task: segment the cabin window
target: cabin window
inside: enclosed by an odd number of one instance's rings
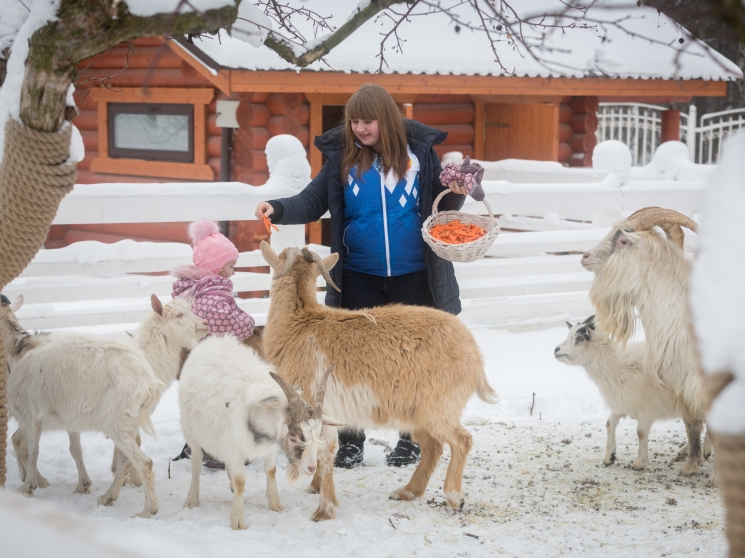
[[[167,161],[192,163],[194,159],[194,114],[193,105],[177,104],[132,103],[108,103],[109,138],[109,156],[113,158],[125,158],[155,161]]]
[[[183,180],[215,181],[215,170],[208,164],[207,149],[207,108],[214,98],[215,90],[211,88],[123,88],[116,90],[96,88],[90,92],[91,99],[98,104],[98,155],[90,162],[90,172],[126,176],[159,177]]]

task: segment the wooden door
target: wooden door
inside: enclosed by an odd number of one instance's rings
[[[490,104],[486,104],[485,117],[485,149],[484,160],[495,161],[509,158],[537,160],[558,161],[559,131],[559,104]]]

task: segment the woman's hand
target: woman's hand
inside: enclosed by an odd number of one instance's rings
[[[256,218],[261,221],[264,216],[269,217],[274,213],[274,209],[270,203],[264,201],[259,204],[256,209],[255,214]]]
[[[469,193],[468,192],[465,187],[461,186],[455,182],[451,182],[448,186],[449,189],[453,192],[457,194],[463,195],[467,195]]]

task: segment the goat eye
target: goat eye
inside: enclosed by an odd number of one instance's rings
[[[296,444],[298,443],[298,439],[296,437],[292,436],[290,438],[290,442],[294,444]]]
[[[178,313],[176,317],[179,318],[181,318],[185,315],[182,313]]]

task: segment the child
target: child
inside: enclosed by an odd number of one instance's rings
[[[253,334],[254,322],[252,317],[237,306],[233,294],[233,284],[230,278],[235,272],[235,267],[239,254],[232,242],[220,233],[216,223],[209,220],[200,220],[189,225],[189,235],[193,243],[193,265],[180,266],[172,271],[177,278],[173,285],[172,297],[193,298],[192,310],[194,314],[206,320],[210,327],[210,333],[216,335],[232,334],[242,341]]]
[[[443,142],[447,134],[418,122],[403,118],[395,102],[384,88],[375,84],[365,84],[353,94],[346,106],[343,125],[315,138],[315,144],[327,157],[324,167],[303,191],[293,197],[261,202],[255,212],[256,218],[269,217],[277,224],[298,224],[316,221],[328,210],[331,215],[332,241],[331,251],[340,254],[339,264],[330,271],[333,280],[341,287],[341,294],[327,288],[326,304],[353,310],[397,303],[435,307],[457,315],[461,309],[458,286],[452,263],[439,258],[423,241],[420,227],[431,212],[435,197],[447,188],[440,182],[441,164],[432,146]],[[335,463],[337,467],[350,468],[363,461],[365,433],[343,430],[339,434],[340,444]],[[404,433],[387,460],[389,465],[398,466],[413,463],[419,458],[420,448]],[[452,193],[443,197],[439,210],[458,210],[463,204],[466,190],[455,180],[449,186]]]
[[[192,312],[208,322],[210,329],[210,335],[233,335],[243,342],[254,333],[254,319],[238,307],[233,296],[233,284],[230,277],[234,274],[239,252],[232,242],[219,232],[217,224],[210,220],[202,220],[191,223],[188,232],[193,244],[193,265],[178,266],[172,273],[178,278],[173,285],[172,297],[193,298]],[[204,453],[204,465],[210,468],[223,469],[225,465]],[[186,444],[181,453],[175,460],[190,457],[191,451]]]

